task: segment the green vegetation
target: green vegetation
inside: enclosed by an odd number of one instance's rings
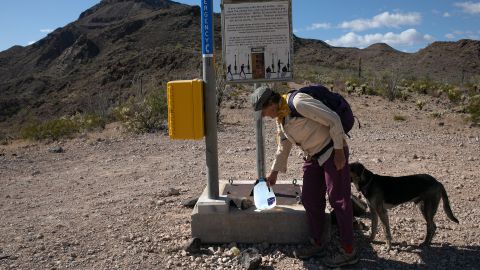
[[[433,118],[441,118],[442,117],[442,113],[438,112],[434,112],[430,113],[430,116]]]
[[[64,117],[44,122],[32,122],[24,126],[20,131],[20,137],[24,139],[36,140],[49,139],[57,140],[66,137],[71,137],[78,132],[89,131],[99,128],[104,128],[106,120],[94,114],[85,114],[87,115],[78,114],[68,117]]]
[[[416,105],[419,110],[423,110],[423,108],[426,104],[427,103],[423,100],[417,100],[416,103]]]
[[[134,133],[153,132],[165,129],[165,122],[167,118],[167,102],[166,91],[161,89],[154,90],[147,94],[143,98],[138,101],[138,98],[132,97],[124,104],[114,108],[113,113],[116,120],[121,121],[127,130]]]
[[[102,128],[109,121],[116,120],[122,122],[127,131],[136,133],[153,132],[166,129],[167,109],[166,87],[159,83],[152,77],[146,84],[142,83],[142,74],[138,74],[133,79],[131,89],[132,96],[127,100],[111,110],[107,96],[98,95],[85,102],[87,113],[50,120],[45,122],[31,121],[20,130],[20,137],[34,140],[51,139],[55,140],[73,136],[77,133]],[[333,71],[327,67],[300,66],[296,71],[297,83],[324,84],[334,91],[360,95],[377,95],[392,100],[398,99],[405,101],[415,94],[425,94],[446,99],[463,107],[463,112],[470,114],[470,119],[475,123],[480,123],[480,77],[465,83],[462,87],[444,83],[434,82],[428,79],[402,78],[394,72],[370,73],[364,72],[361,78],[347,69],[338,69]],[[226,85],[224,80],[217,80],[217,103],[219,110],[224,99],[237,98],[244,95],[245,91],[249,91],[249,87],[245,85]],[[285,93],[290,90],[286,83],[276,83],[275,87],[278,92]],[[419,98],[414,102],[418,109],[423,110],[426,104],[425,100]],[[407,117],[400,115],[394,115],[394,121],[406,121]],[[428,115],[433,118],[441,118],[443,113],[433,112]],[[0,144],[8,143],[8,138],[0,136]],[[217,70],[218,76],[225,77],[221,70]],[[217,120],[220,120],[220,111],[217,111]],[[174,80],[180,78],[168,78]]]
[[[471,119],[474,123],[479,124],[480,122],[480,95],[476,95],[472,97],[471,97],[468,105],[467,108],[468,113],[470,113],[471,117]]]
[[[478,123],[480,118],[480,103],[479,99],[480,89],[480,75],[473,76],[461,84],[455,85],[447,83],[434,81],[428,78],[419,79],[413,76],[407,77],[394,71],[374,72],[361,72],[362,76],[358,76],[358,70],[353,68],[347,68],[332,70],[327,67],[318,66],[317,67],[297,65],[297,67],[295,75],[298,83],[308,82],[322,84],[327,86],[335,92],[343,91],[349,94],[370,95],[374,95],[381,96],[391,101],[398,99],[404,101],[410,99],[412,95],[418,94],[447,99],[454,104],[465,106],[465,110],[462,111],[469,114],[472,121]],[[417,100],[415,104],[419,110],[423,110],[426,104],[424,100]],[[441,117],[441,114],[432,113],[431,116],[435,118]],[[404,121],[400,119],[396,121]]]
[[[0,133],[0,145],[7,145],[9,142],[9,140],[7,136],[5,135],[7,134]]]
[[[394,115],[394,118],[392,118],[396,121],[406,121],[406,117],[401,115]]]

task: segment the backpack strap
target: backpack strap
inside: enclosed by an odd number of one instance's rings
[[[290,116],[293,117],[303,117],[296,109],[293,103],[293,100],[296,95],[299,91],[300,90],[293,90],[289,92],[288,101],[287,99],[287,104],[290,110]]]

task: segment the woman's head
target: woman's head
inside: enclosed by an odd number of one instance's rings
[[[278,107],[280,103],[281,97],[278,93],[265,86],[263,86],[256,89],[255,91],[251,96],[252,105],[255,111],[262,110],[262,117],[268,116],[269,117],[274,118],[278,116]]]

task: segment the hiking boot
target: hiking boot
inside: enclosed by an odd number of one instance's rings
[[[323,257],[325,254],[325,250],[323,246],[317,245],[310,245],[305,247],[294,250],[293,254],[295,258],[305,260],[303,259],[308,259],[314,257]]]
[[[357,256],[355,251],[354,251],[350,253],[346,253],[342,248],[342,251],[334,256],[334,257],[328,259],[323,262],[326,266],[334,268],[343,266],[356,264],[359,260]]]

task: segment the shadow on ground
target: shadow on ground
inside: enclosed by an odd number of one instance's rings
[[[480,246],[453,246],[447,243],[440,245],[434,243],[429,247],[424,247],[416,245],[408,245],[398,250],[398,252],[416,254],[418,259],[414,259],[412,263],[408,263],[396,260],[394,256],[390,256],[386,253],[382,254],[378,254],[367,237],[361,230],[356,230],[355,235],[357,250],[360,261],[356,265],[342,267],[342,269],[422,269],[434,269],[438,270],[445,269],[480,269],[480,265],[479,261],[480,255]],[[310,270],[317,269],[323,266],[322,259],[303,261],[303,267]],[[338,231],[336,225],[332,229],[332,241],[329,246],[338,245]],[[335,248],[330,247],[330,254],[334,253]],[[373,243],[382,245],[386,243],[379,241]],[[398,243],[392,243],[394,248],[398,248]]]

